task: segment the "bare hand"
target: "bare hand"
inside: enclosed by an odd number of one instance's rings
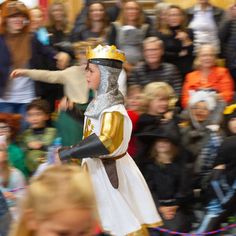
[[[16,198],[16,197],[13,193],[9,192],[4,192],[3,194],[6,199],[15,200]]]
[[[25,76],[27,70],[23,69],[17,69],[11,72],[13,73],[10,74],[10,78],[13,79],[14,79],[21,76]]]
[[[67,66],[68,68],[69,63],[71,58],[70,58],[69,54],[68,54],[64,52],[59,52],[55,57],[55,58],[57,61],[57,65],[58,69],[62,69],[61,70],[66,68]]]
[[[163,219],[170,220],[171,220],[175,217],[177,209],[178,209],[178,206],[161,206],[159,209],[159,210],[163,216],[165,218]]]
[[[28,143],[27,146],[31,149],[35,149],[36,150],[40,149],[43,145],[44,144],[40,141],[32,141]]]
[[[74,105],[75,104],[66,97],[63,97],[60,102],[58,107],[59,111],[64,111],[73,109]]]
[[[182,31],[178,31],[175,38],[180,40],[182,42],[183,46],[187,46],[191,44],[192,43],[191,39],[190,39],[188,34],[186,32]]]

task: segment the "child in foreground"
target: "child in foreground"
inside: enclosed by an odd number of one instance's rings
[[[95,227],[97,224],[97,211],[92,188],[89,177],[86,173],[76,166],[62,165],[64,166],[54,166],[48,169],[39,176],[33,179],[27,190],[26,195],[22,203],[21,215],[18,221],[14,226],[9,236],[31,236],[35,235],[39,236],[52,235],[58,236],[65,235],[69,236],[74,235],[89,236],[96,235],[94,231]]]

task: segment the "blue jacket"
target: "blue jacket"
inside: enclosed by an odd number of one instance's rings
[[[55,60],[54,58],[57,53],[57,51],[52,48],[51,47],[42,45],[37,39],[35,35],[32,37],[31,44],[32,48],[31,49],[32,51],[32,55],[30,60],[28,64],[30,69],[44,69],[45,62],[45,60],[47,64],[55,65]],[[12,63],[11,60],[11,56],[6,43],[4,35],[0,35],[0,97],[2,97],[11,71],[11,67]]]

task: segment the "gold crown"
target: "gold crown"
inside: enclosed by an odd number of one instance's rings
[[[111,46],[105,45],[107,46],[98,45],[97,47],[92,49],[91,47],[88,47],[87,53],[86,55],[88,60],[91,59],[110,59],[117,60],[123,62],[126,60],[124,52],[121,51],[116,48],[117,47],[113,45]]]

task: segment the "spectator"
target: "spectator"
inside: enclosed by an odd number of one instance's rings
[[[11,212],[13,218],[16,219],[18,212],[19,214],[17,207],[17,202],[22,196],[26,183],[26,181],[24,177],[22,172],[21,172],[17,169],[10,167],[8,163],[7,151],[2,149],[0,149],[0,190],[6,198],[8,206]]]
[[[167,23],[167,11],[170,5],[169,3],[164,2],[160,2],[156,4],[155,8],[156,14],[155,13],[156,18],[156,22],[155,27],[156,27],[156,31],[161,32]]]
[[[104,40],[102,41],[105,41],[107,37],[108,27],[108,22],[107,18],[104,4],[99,1],[98,2],[94,2],[89,5],[88,7],[88,11],[86,19],[86,24],[76,33],[72,33],[71,38],[72,42],[81,41],[85,41],[89,39],[90,38],[100,38]]]
[[[231,102],[233,98],[234,84],[231,76],[228,69],[216,66],[216,54],[217,56],[216,50],[214,46],[210,44],[206,44],[199,47],[196,57],[195,62],[195,67],[196,69],[192,72],[186,75],[186,78],[183,86],[182,97],[182,105],[185,109],[188,103],[191,91],[194,91],[202,89],[208,89],[215,90],[223,100],[227,103]]]
[[[47,127],[47,122],[49,119],[50,112],[49,105],[45,100],[39,99],[34,99],[27,107],[27,111],[26,118],[30,126],[30,127],[23,132],[21,139],[22,145],[25,149],[26,155],[26,166],[31,175],[37,169],[38,165],[45,162],[46,155],[47,149],[52,143],[56,137],[56,128]]]
[[[222,19],[224,12],[223,10],[215,6],[210,3],[210,0],[198,0],[196,4],[192,7],[186,10],[188,16],[189,26],[193,31],[194,33],[194,46],[196,51],[200,45],[205,44],[209,44],[209,43],[213,44],[217,51],[218,52],[220,51],[219,44],[218,31],[218,27]]]
[[[227,136],[220,147],[214,164],[213,173],[211,179],[211,183],[208,187],[207,203],[206,209],[206,213],[201,225],[197,231],[199,233],[207,231],[211,231],[219,228],[221,223],[226,221],[227,217],[234,214],[236,211],[235,205],[236,201],[236,164],[234,156],[235,151],[236,135],[236,105],[233,104],[226,107],[224,111],[224,125],[225,131]],[[223,194],[221,197],[218,192],[222,192]]]
[[[186,19],[184,10],[178,6],[172,5],[168,7],[166,15],[166,26],[156,32],[157,36],[163,40],[165,49],[164,54],[164,61],[171,63],[177,66],[183,77],[189,72],[192,71],[193,55],[193,34],[192,30],[186,27]]]
[[[221,42],[222,54],[223,56],[226,60],[226,65],[229,69],[234,80],[234,83],[236,83],[236,52],[235,54],[236,48],[236,6],[235,4],[231,6],[230,6],[227,11],[224,19],[219,30],[219,37]]]
[[[64,68],[67,64],[69,60],[69,56],[65,53],[61,52],[59,53],[41,44],[38,40],[29,33],[29,14],[28,10],[22,2],[18,1],[10,1],[5,4],[2,10],[3,21],[0,28],[1,32],[0,39],[0,74],[1,72],[0,81],[0,108],[1,112],[16,113],[25,114],[25,109],[27,104],[34,99],[35,95],[34,84],[28,77],[22,77],[17,80],[9,80],[9,75],[12,70],[18,68],[40,68],[42,64],[43,58],[47,57],[54,61],[56,56],[59,67]]]
[[[49,45],[50,43],[49,38],[49,34],[46,28],[44,23],[44,19],[42,10],[38,7],[36,7],[31,9],[30,10],[30,18],[31,22],[30,26],[31,32],[35,33],[37,35],[37,39],[44,45]]]
[[[231,136],[236,135],[236,105],[235,103],[226,107],[224,111],[224,129],[226,136]]]
[[[128,148],[128,153],[132,156],[130,157],[135,157],[137,153],[138,146],[137,143],[137,139],[134,134],[136,132],[136,128],[137,122],[141,113],[141,109],[142,92],[142,88],[138,85],[132,85],[128,87],[128,91],[127,93],[125,107],[126,105],[127,112],[131,120],[133,128],[132,131],[131,137]]]
[[[175,104],[177,101],[177,99],[173,89],[171,86],[164,82],[154,82],[144,86],[141,104],[141,109],[140,109],[143,113],[140,115],[136,125],[136,129],[135,134],[141,133],[148,127],[152,124],[156,128],[160,126],[164,123],[173,119],[174,119],[177,124],[178,122],[177,118],[175,114]],[[148,147],[145,143],[137,142],[137,154],[135,160],[138,166],[142,169],[142,165],[143,157],[145,154]]]
[[[69,35],[71,28],[71,26],[68,19],[66,7],[63,1],[57,0],[55,0],[49,7],[48,11],[48,15],[49,19],[47,29],[50,34],[50,44],[55,47],[58,43],[63,42],[68,42],[69,40]]]
[[[175,66],[171,64],[162,62],[162,58],[164,53],[164,46],[162,41],[156,37],[149,37],[144,40],[143,45],[143,50],[144,60],[143,62],[139,62],[137,66],[132,70],[130,77],[128,80],[128,85],[138,85],[143,87],[148,84],[154,82],[163,82],[167,83],[173,87],[177,96],[180,96],[181,88],[181,84],[182,80],[180,74]]]
[[[25,165],[25,155],[22,149],[17,145],[16,138],[20,128],[20,121],[21,117],[20,116],[16,114],[4,113],[0,113],[0,136],[2,140],[1,142],[3,146],[7,149],[7,154],[9,163],[11,166],[16,168],[20,170],[26,177],[28,176],[28,172]]]
[[[174,110],[177,99],[173,89],[171,86],[164,82],[154,82],[145,86],[144,90],[143,91],[143,96],[142,106],[141,110],[144,112],[140,117],[137,124],[137,132],[143,131],[146,127],[152,124],[157,126],[161,124],[161,122],[167,121],[173,119],[174,115]]]
[[[194,161],[194,189],[201,189],[203,194],[206,189],[209,183],[209,179],[214,164],[218,149],[221,144],[222,140],[222,134],[219,128],[219,125],[221,121],[222,113],[224,107],[224,103],[218,99],[215,92],[203,91],[193,92],[189,101],[188,110],[188,115],[189,117],[186,124],[182,124],[181,132],[182,136],[182,145],[193,155]]]
[[[192,201],[192,177],[191,159],[187,153],[181,146],[179,137],[180,135],[178,127],[173,121],[171,121],[156,127],[151,124],[141,133],[137,137],[148,144],[148,150],[142,158],[146,160],[142,171],[153,196],[156,206],[162,217],[164,223],[163,228],[183,232],[189,232],[191,227],[191,222],[192,216],[189,209],[190,204]],[[169,234],[167,233],[161,233],[161,235],[166,236]]]
[[[208,203],[206,207],[206,213],[202,222],[200,226],[196,232],[198,234],[205,232],[217,230],[221,225],[222,223],[226,221],[228,217],[235,214],[236,210],[236,160],[234,154],[236,150],[236,136],[234,135],[225,139],[220,148],[214,164],[214,167],[208,191]]]
[[[66,6],[64,2],[59,0],[56,0],[49,6],[48,11],[48,22],[46,28],[49,34],[49,42],[50,46],[59,51],[63,51],[67,53],[74,59],[73,49],[70,44],[70,36],[71,26],[69,23]],[[37,95],[44,99],[45,99],[49,102],[51,111],[55,111],[56,102],[61,99],[64,95],[63,90],[63,85],[59,84],[50,84],[42,82],[36,82]],[[52,63],[45,58],[45,61],[43,69],[56,70],[58,69],[55,63]]]
[[[39,176],[33,179],[22,203],[21,215],[15,226],[12,229],[10,236],[35,235],[41,236],[51,234],[60,235],[86,235],[90,236],[95,235],[95,228],[98,223],[97,211],[91,184],[89,177],[86,173],[77,167],[64,165],[62,166],[55,166],[48,169]]]
[[[97,0],[86,0],[83,8],[79,14],[76,18],[75,22],[74,27],[71,33],[72,35],[76,34],[75,35],[86,25],[86,20],[88,13],[88,9],[89,5],[93,3],[93,2],[97,2]],[[117,20],[118,16],[119,16],[122,5],[125,0],[116,0],[114,4],[106,9],[106,14],[108,17],[108,21],[109,23]]]
[[[138,61],[142,60],[143,56],[142,55],[142,43],[144,39],[150,35],[151,28],[150,25],[145,23],[143,14],[142,9],[138,2],[134,0],[129,0],[124,3],[119,21],[115,22],[111,25],[111,30],[108,36],[108,41],[109,45],[116,45],[120,49],[124,51],[126,55],[127,63],[124,64],[124,67],[129,74],[133,66],[137,64]]]
[[[10,229],[11,217],[10,213],[9,213],[6,201],[1,191],[0,192],[0,234],[3,236],[7,236],[8,234],[8,230]]]

